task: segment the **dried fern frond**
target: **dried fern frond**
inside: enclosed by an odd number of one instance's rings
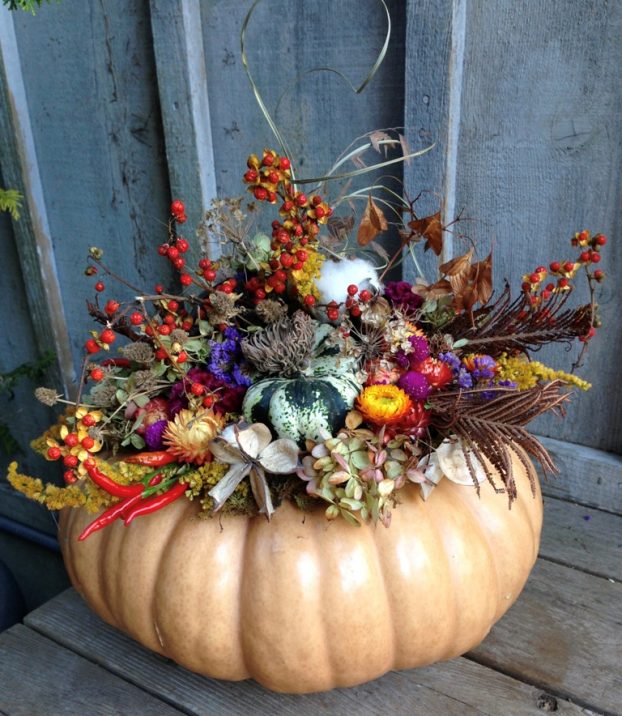
[[[259,372],[270,375],[280,375],[289,377],[297,374],[305,367],[313,351],[315,339],[315,323],[309,315],[301,311],[297,311],[291,318],[283,318],[243,340],[241,346],[244,356]]]
[[[444,328],[456,341],[462,339],[468,341],[469,348],[482,349],[491,356],[496,357],[503,353],[535,351],[552,342],[560,342],[569,343],[576,338],[587,335],[592,323],[592,308],[589,304],[570,309],[564,308],[570,292],[553,294],[537,311],[532,308],[524,294],[512,301],[508,284],[495,303],[474,311],[472,316],[461,315]]]
[[[563,413],[563,404],[569,397],[568,393],[561,392],[564,383],[559,380],[522,391],[504,389],[494,399],[487,399],[490,389],[447,393],[440,393],[430,398],[433,425],[443,434],[458,436],[462,442],[466,463],[476,485],[475,472],[472,465],[472,456],[481,462],[489,481],[496,491],[506,491],[511,503],[516,497],[516,487],[513,475],[512,452],[516,455],[525,467],[535,495],[535,478],[529,461],[524,453],[530,455],[540,463],[545,473],[554,473],[558,471],[543,445],[523,427],[537,416],[549,410],[557,410]],[[499,488],[489,464],[495,469],[503,484],[503,488]]]

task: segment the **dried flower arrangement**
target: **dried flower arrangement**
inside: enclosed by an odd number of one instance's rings
[[[415,202],[391,192],[391,202],[369,191],[361,195],[366,205],[354,239],[354,216],[338,216],[319,193],[302,193],[288,157],[266,149],[261,156],[251,155],[243,178],[254,201],[239,198],[214,201],[192,243],[178,232],[186,220],[183,201],[172,202],[167,239],[157,250],[179,273],[180,291],[139,291],[131,302],[98,298],[107,289],[100,275],[116,278],[99,248],[91,248],[86,274],[95,277],[96,298],[86,305],[100,328],[87,341],[80,397],[34,446],[49,460],[63,461],[66,487],[47,486],[10,468],[9,479],[15,488],[52,509],[77,505],[102,514],[83,531],[80,540],[118,519],[128,524],[181,498],[199,501],[206,515],[224,511],[271,516],[279,502],[287,498],[306,511],[324,502],[328,520],[342,517],[355,525],[371,519],[388,526],[405,484],[417,483],[425,500],[442,477],[477,488],[485,479],[512,501],[516,497],[511,454],[527,465],[529,454],[547,471],[556,470],[545,449],[524,427],[545,410],[562,412],[571,387],[589,388],[585,381],[531,359],[530,353],[551,342],[582,341],[584,350],[599,325],[595,288],[605,277],[598,265],[606,237],[583,230],[570,239],[578,258],[537,267],[523,277],[520,294],[512,300],[509,287],[494,297],[491,255],[476,261],[474,248],[440,265],[437,282],[387,280],[387,271],[409,256],[421,274],[415,250],[429,249],[440,258],[445,233],[457,225],[443,226],[440,213],[419,218]],[[390,226],[384,210],[398,218],[401,245],[391,258],[377,244],[378,236]],[[350,154],[359,161],[363,150],[405,145],[402,138],[375,131],[361,150]],[[569,307],[574,279],[580,271],[587,277],[591,299],[587,305]],[[269,235],[255,229],[261,204],[277,209]],[[48,405],[66,401],[52,389],[38,388],[37,398]],[[206,247],[218,242],[223,254],[208,257]],[[97,354],[108,355],[121,342],[117,355],[96,362]]]

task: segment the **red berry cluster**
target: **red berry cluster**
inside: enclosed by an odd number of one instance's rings
[[[333,211],[319,195],[308,197],[301,191],[297,191],[291,181],[290,161],[287,157],[279,156],[275,151],[265,149],[261,161],[257,155],[250,155],[247,162],[248,169],[243,178],[256,200],[274,204],[281,200],[279,211],[281,219],[272,221],[272,257],[269,263],[271,275],[261,278],[255,277],[246,288],[254,293],[255,302],[262,300],[272,289],[276,294],[286,292],[288,272],[302,269],[308,258],[308,247],[316,247],[320,224],[326,223]],[[313,295],[303,297],[304,304],[312,307],[316,300]]]
[[[359,286],[352,284],[347,287],[348,297],[345,302],[345,306],[348,311],[350,316],[357,319],[362,314],[361,304],[366,304],[372,299],[373,295],[368,289],[359,290]]]
[[[593,264],[598,264],[601,259],[600,251],[607,242],[607,238],[601,234],[591,235],[590,231],[584,230],[575,234],[571,241],[571,245],[582,250],[576,261],[552,261],[547,269],[543,266],[539,266],[530,274],[523,276],[522,290],[526,295],[531,307],[538,310],[545,317],[548,313],[548,309],[541,307],[555,294],[572,290],[571,281],[581,268],[585,269],[589,281],[603,282],[606,274],[600,269],[590,270]],[[579,340],[585,342],[595,335],[598,319],[594,318],[594,323],[586,336],[582,336]],[[555,280],[544,283],[549,277]],[[526,310],[520,318],[526,317]]]
[[[189,286],[193,281],[192,276],[185,271],[186,264],[186,260],[183,255],[186,254],[189,248],[189,243],[184,237],[175,237],[171,229],[169,232],[169,241],[160,245],[158,249],[159,255],[168,258],[174,269],[180,272],[180,282],[185,286]],[[171,204],[171,210],[175,219],[179,223],[183,223],[180,219],[181,216],[184,222],[186,219],[183,202],[176,200]],[[183,213],[175,215],[175,208]]]
[[[172,202],[170,207],[171,215],[174,221],[179,224],[185,223],[187,221],[187,217],[185,213],[185,206],[182,201],[177,199]]]

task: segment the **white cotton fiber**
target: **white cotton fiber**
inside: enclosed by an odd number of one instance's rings
[[[320,277],[315,282],[320,294],[320,303],[327,304],[334,301],[342,305],[348,296],[347,287],[352,284],[358,285],[359,290],[372,288],[379,290],[380,284],[376,268],[368,261],[358,258],[353,259],[345,259],[338,262],[333,260],[327,259],[322,266]]]

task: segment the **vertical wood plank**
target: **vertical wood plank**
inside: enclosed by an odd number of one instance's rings
[[[406,164],[404,168],[404,184],[407,193],[411,198],[424,191],[417,205],[421,216],[432,213],[442,206],[445,214],[455,208],[456,152],[457,137],[460,126],[460,110],[463,27],[455,25],[456,21],[464,22],[463,12],[457,12],[456,4],[450,0],[408,0],[406,4],[406,49],[404,67],[405,75],[404,124],[406,138],[412,147],[419,141],[437,144],[431,152]],[[437,261],[430,251],[420,262],[428,280],[434,280],[437,272]],[[410,261],[404,263],[405,278],[413,282],[417,275]],[[451,188],[451,197],[444,198],[448,183]]]
[[[605,285],[602,306],[603,329],[590,346],[587,361],[580,374],[595,384],[587,394],[577,391],[564,421],[546,415],[531,426],[542,434],[614,452],[622,452],[622,395],[619,389],[619,372],[611,351],[622,344],[621,295],[614,284],[622,269],[622,253],[618,239],[622,226],[622,204],[620,200],[620,168],[622,164],[622,74],[618,71],[622,58],[622,5],[603,1],[569,4],[561,0],[524,6],[505,0],[494,3],[470,3],[468,12],[456,196],[456,207],[467,206],[469,215],[477,218],[474,235],[484,245],[494,241],[497,288],[504,276],[512,276],[514,290],[519,290],[520,276],[539,265],[576,256],[568,241],[575,231],[588,228],[610,236],[601,265],[611,277]],[[536,357],[548,364],[568,370],[576,351],[569,355],[563,345],[549,347]],[[587,292],[579,279],[574,303],[587,300]]]
[[[0,161],[4,182],[24,194],[24,205],[21,219],[14,223],[17,250],[23,276],[26,295],[34,329],[34,339],[41,353],[51,349],[57,354],[57,367],[49,372],[62,386],[66,395],[71,395],[75,389],[75,375],[72,362],[57,270],[29,114],[12,16],[6,9],[0,12]]]
[[[164,128],[167,158],[171,190],[174,196],[183,199],[186,205],[190,226],[195,227],[202,216],[203,211],[216,196],[216,184],[208,92],[208,85],[202,36],[200,0],[151,0],[151,22],[157,70],[158,85]],[[214,245],[212,255],[218,249]]]

